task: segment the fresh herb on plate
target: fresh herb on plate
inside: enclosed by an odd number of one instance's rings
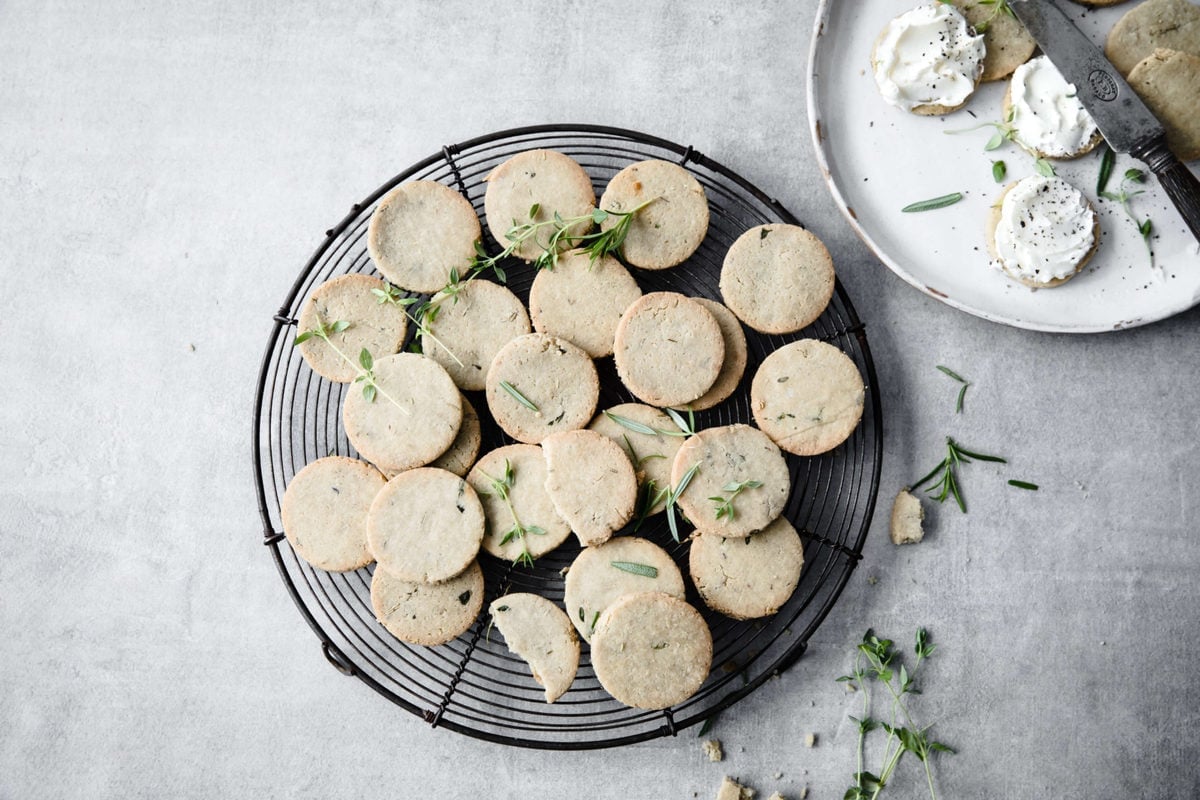
[[[900,210],[905,213],[920,212],[942,208],[955,204],[963,199],[963,194],[959,192],[949,194],[938,197],[912,203]]]
[[[1152,221],[1149,217],[1140,223],[1132,209],[1131,199],[1145,192],[1141,189],[1130,192],[1128,188],[1128,184],[1142,184],[1146,178],[1145,172],[1135,168],[1125,172],[1117,192],[1101,191],[1100,196],[1106,199],[1120,203],[1126,214],[1137,227],[1142,237],[1150,259],[1150,264],[1153,269],[1154,263],[1153,251],[1150,244],[1150,237],[1153,231]]]
[[[1105,142],[1104,150],[1099,171],[1096,191],[1099,196],[1104,194],[1115,165],[1115,153],[1109,145]]]
[[[890,782],[903,756],[909,752],[922,763],[932,800],[936,800],[931,761],[934,752],[955,753],[952,748],[928,737],[930,725],[920,726],[915,721],[906,699],[910,695],[921,694],[914,683],[920,667],[936,650],[936,645],[930,643],[926,629],[920,627],[916,633],[914,650],[916,658],[910,671],[902,662],[892,640],[879,638],[872,630],[868,630],[856,648],[854,666],[850,674],[837,677],[838,682],[850,683],[859,689],[862,700],[862,718],[849,717],[858,727],[857,754],[857,769],[853,777],[854,781],[844,794],[844,800],[874,800]],[[876,773],[866,771],[864,763],[865,742],[868,734],[879,728],[887,732],[881,765]],[[891,700],[887,720],[872,717],[872,684],[882,684]]]
[[[1056,173],[1052,164],[1047,160],[1043,158],[1038,158],[1035,162],[1035,168],[1038,173],[1045,177],[1055,177]]]
[[[1002,160],[993,161],[992,170],[993,179],[997,183],[1002,183],[1006,176],[1006,163]]]

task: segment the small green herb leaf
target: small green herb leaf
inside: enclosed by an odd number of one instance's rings
[[[920,212],[942,208],[955,204],[963,199],[963,194],[959,192],[953,193],[930,199],[917,202],[910,204],[900,210],[905,213]]]
[[[1109,180],[1115,164],[1115,154],[1111,147],[1106,144],[1101,161],[1096,190],[1097,194],[1104,195]]]
[[[658,574],[658,569],[652,566],[634,562],[616,561],[611,561],[611,566],[626,572],[648,578],[657,578]]]
[[[501,380],[499,383],[500,387],[513,397],[519,403],[525,407],[535,412],[539,411],[539,407],[527,398],[508,381]]]
[[[1038,173],[1046,177],[1054,177],[1056,173],[1053,166],[1046,159],[1040,158],[1035,161],[1035,168]]]
[[[1020,480],[1010,479],[1008,482],[1009,485],[1019,488],[1032,491],[1036,491],[1039,489],[1038,485]]]

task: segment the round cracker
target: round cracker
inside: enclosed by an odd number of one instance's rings
[[[569,342],[547,334],[533,333],[512,340],[499,351],[488,372],[486,391],[488,405],[496,421],[505,432],[519,441],[536,444],[552,433],[585,427],[595,411],[599,390],[598,376],[594,365],[585,352]]]
[[[798,331],[815,321],[827,307],[833,295],[835,280],[833,262],[828,250],[818,237],[798,226],[785,224],[768,224],[751,228],[737,239],[726,254],[720,276],[720,289],[725,305],[750,327],[764,333],[782,334]]]
[[[566,220],[590,215],[594,209],[595,196],[590,177],[575,160],[557,151],[540,149],[522,152],[499,165],[488,174],[484,201],[485,215],[489,229],[495,240],[503,246],[509,245],[508,231],[515,226],[553,220],[556,213]],[[515,249],[514,255],[527,261],[533,261],[546,250],[555,226],[545,225]],[[560,243],[560,249],[569,249],[571,240],[585,234],[593,225],[590,219],[573,225]],[[531,217],[529,212],[536,207],[537,213]]]
[[[674,292],[654,292],[643,296],[626,310],[618,325],[614,342],[614,358],[620,380],[639,399],[656,406],[683,406],[699,398],[712,387],[720,372],[724,357],[724,344],[721,329],[713,314],[695,300]]]
[[[603,543],[633,518],[637,496],[637,481],[633,467],[623,449],[605,436],[595,431],[583,429],[552,434],[541,442],[547,467],[546,490],[559,514],[570,526],[584,547]]]
[[[715,382],[705,394],[688,404],[689,408],[696,411],[706,410],[719,404],[732,395],[741,381],[748,359],[748,346],[745,334],[737,317],[724,304],[705,298],[692,298],[709,311],[717,322],[720,329],[724,345],[724,356],[721,369]]]
[[[758,368],[751,385],[751,408],[756,424],[781,448],[796,455],[811,456],[832,450],[846,440],[858,426],[864,409],[865,391],[863,380],[854,362],[839,349],[821,341],[806,339],[789,343],[770,354]]]
[[[705,429],[686,440],[677,453],[672,470],[672,486],[678,488],[686,475],[697,469],[677,500],[679,506],[698,530],[726,536],[744,536],[765,527],[783,513],[791,490],[790,472],[779,447],[763,432],[744,423]],[[717,516],[719,505],[712,497],[731,498],[733,485],[757,481],[761,486],[745,488],[732,499],[733,513]]]
[[[443,366],[460,389],[473,391],[484,390],[488,370],[495,356],[504,345],[515,338],[530,333],[530,322],[524,306],[511,290],[490,281],[477,279],[461,284],[452,296],[442,299],[432,320],[427,323],[428,332],[420,335],[422,352]]]
[[[472,205],[457,192],[435,181],[411,181],[397,186],[380,201],[370,220],[367,238],[368,251],[378,271],[390,282],[409,291],[426,293],[437,292],[449,283],[452,269],[465,270],[475,258],[475,245],[481,238],[481,226]]]
[[[302,307],[296,328],[302,333],[315,330],[324,325],[327,329],[340,321],[349,324],[343,331],[329,334],[329,342],[313,335],[298,345],[301,355],[312,370],[330,381],[349,384],[359,375],[357,356],[364,348],[377,358],[400,351],[407,332],[407,316],[401,308],[389,303],[379,303],[372,290],[385,290],[384,282],[370,276],[356,274],[337,277],[318,286]]]
[[[666,593],[682,600],[685,596],[685,585],[680,570],[667,552],[649,540],[633,536],[619,536],[597,546],[584,549],[576,558],[566,574],[563,601],[569,618],[583,639],[589,641],[601,615],[608,607],[627,594],[650,591]],[[613,566],[614,562],[621,565],[638,564],[653,570],[653,576]]]
[[[344,430],[350,443],[362,456],[385,472],[394,473],[429,463],[447,450],[455,439],[462,422],[462,396],[445,370],[434,361],[416,354],[399,353],[373,361],[373,369],[376,391],[373,399],[368,399],[357,385],[347,393],[342,409]]]
[[[786,518],[780,517],[762,530],[744,538],[728,538],[713,534],[701,534],[692,539],[689,557],[689,571],[696,588],[707,606],[729,617],[742,620],[759,618],[776,613],[791,596],[797,586],[804,561],[803,545],[796,530]]]
[[[1037,48],[1036,42],[1016,17],[1006,12],[999,3],[980,0],[950,0],[976,31],[982,26],[985,48],[981,83],[1005,79],[1021,64],[1028,60]]]
[[[987,244],[989,252],[995,263],[1006,276],[1030,288],[1054,288],[1062,285],[1080,272],[1098,250],[1100,241],[1100,225],[1099,216],[1086,198],[1080,193],[1092,210],[1093,222],[1093,246],[1078,262],[1073,273],[1064,277],[1041,282],[1025,277],[1008,267],[1000,257],[995,242],[996,230],[1001,220],[1003,203],[1006,196],[1021,181],[1016,181],[1007,185],[998,199],[990,208],[987,226]]]
[[[1052,152],[1040,149],[1027,143],[1021,136],[1022,118],[1014,113],[1012,98],[1013,85],[1020,76],[1015,72],[1002,100],[1003,119],[1008,120],[1012,131],[1012,140],[1023,149],[1039,158],[1069,160],[1077,158],[1090,152],[1103,141],[1103,136],[1088,116],[1088,127],[1094,129],[1092,134],[1078,149],[1070,150],[1060,149]],[[1039,59],[1045,59],[1045,63],[1053,67],[1052,63],[1044,55],[1027,62],[1031,65],[1036,65]],[[1065,95],[1072,85],[1066,83],[1064,78],[1063,85]],[[1039,116],[1036,107],[1032,109],[1034,118]],[[1059,97],[1047,98],[1057,102]],[[1055,109],[1054,113],[1057,117],[1059,112]]]
[[[299,471],[288,484],[281,502],[281,520],[286,538],[298,555],[311,565],[324,570],[341,572],[359,569],[374,560],[367,542],[367,516],[372,502],[385,483],[383,476],[372,466],[364,462],[341,456],[332,456],[316,460]]]
[[[591,657],[596,676],[604,689],[620,702],[633,707],[658,710],[681,703],[698,691],[709,673],[713,650],[711,632],[700,613],[684,601],[663,593],[651,592],[628,595],[617,601],[601,616],[591,642]]]
[[[473,488],[462,478],[442,469],[423,467],[404,472],[391,479],[377,495],[370,508],[367,519],[368,542],[376,561],[393,576],[405,581],[431,583],[444,581],[460,573],[476,559],[485,530],[484,510]]]
[[[1155,49],[1166,48],[1200,57],[1200,6],[1186,0],[1147,0],[1132,7],[1110,30],[1105,46],[1105,54],[1118,70],[1126,76],[1144,59],[1153,55]]]
[[[681,264],[698,249],[707,232],[709,223],[709,207],[704,191],[698,180],[684,168],[676,164],[660,160],[648,160],[629,165],[612,177],[601,198],[600,208],[606,211],[627,212],[640,207],[630,221],[620,254],[628,264],[648,270],[662,270]],[[601,222],[601,230],[608,230],[619,224],[621,217],[610,215]]]
[[[643,295],[636,281],[619,261],[609,255],[594,260],[585,252],[576,250],[562,254],[553,270],[543,269],[536,273],[529,295],[529,311],[535,330],[572,342],[594,359],[612,354],[616,328],[625,310]]]
[[[463,418],[459,431],[451,445],[444,453],[430,463],[429,466],[443,469],[460,476],[465,476],[477,458],[482,442],[482,433],[480,420],[476,411],[464,395],[462,401]]]
[[[1158,49],[1138,63],[1128,75],[1128,82],[1165,127],[1169,147],[1181,161],[1200,159],[1200,56],[1172,50]]]
[[[375,568],[371,584],[371,602],[377,620],[393,635],[403,641],[424,646],[435,646],[449,642],[469,629],[481,610],[484,593],[484,577],[479,565],[473,562],[460,574],[442,583],[432,584],[405,581],[395,577],[379,566]]]
[[[541,448],[536,445],[517,444],[495,449],[483,455],[465,478],[476,491],[482,503],[486,520],[482,549],[498,558],[516,562],[528,548],[530,558],[538,558],[562,544],[571,534],[570,526],[560,517],[545,487],[547,468]],[[523,526],[536,532],[523,536],[508,536],[515,526],[514,513]],[[507,472],[512,475],[506,487],[507,503],[493,481],[505,482]]]

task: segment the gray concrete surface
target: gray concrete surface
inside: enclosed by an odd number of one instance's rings
[[[0,2],[0,367],[5,393],[0,425],[0,797],[277,797],[709,798],[725,773],[788,797],[841,798],[854,767],[853,697],[833,682],[868,625],[905,641],[923,624],[940,644],[916,708],[959,753],[937,763],[939,798],[1190,797],[1200,794],[1199,694],[1195,653],[1200,465],[1198,311],[1130,332],[1074,338],[1008,329],[961,314],[915,292],[879,265],[847,228],[821,183],[806,129],[804,74],[814,2],[568,4],[444,2]],[[776,195],[829,244],[842,278],[868,327],[885,401],[887,433],[880,513],[861,567],[799,666],[720,717],[714,732],[726,745],[725,763],[706,763],[693,733],[614,751],[568,754],[516,751],[433,730],[328,667],[261,547],[248,452],[254,377],[272,314],[325,228],[386,177],[445,144],[509,126],[550,121],[594,122],[630,127],[694,145]],[[1010,470],[981,467],[964,475],[971,513],[935,507],[926,543],[897,550],[882,527],[891,495],[938,459],[945,434],[1010,456]],[[954,386],[934,368],[944,362],[973,380],[965,416],[952,414]],[[905,764],[884,797],[927,796],[915,763]],[[1006,487],[1008,475],[1039,482],[1037,494]]]

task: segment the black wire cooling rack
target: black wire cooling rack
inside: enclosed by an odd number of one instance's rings
[[[762,223],[798,221],[782,206],[742,178],[692,148],[631,131],[586,125],[552,125],[501,131],[447,147],[389,180],[330,229],[277,312],[262,362],[254,407],[252,452],[264,540],[297,607],[319,639],[326,659],[342,673],[357,677],[386,698],[435,726],[503,744],[550,749],[588,749],[621,745],[673,734],[730,706],[796,660],[837,599],[859,559],[874,507],[880,478],[882,423],[876,376],[863,326],[839,282],[828,310],[804,332],[774,337],[747,330],[749,360],[740,389],[726,402],[697,416],[697,427],[752,421],[747,388],[758,365],[771,351],[797,338],[818,338],[842,348],[858,366],[867,386],[865,413],[859,429],[833,452],[809,459],[787,455],[794,485],[785,514],[802,534],[806,564],[797,590],[776,616],[742,623],[707,610],[689,583],[688,599],[705,614],[714,638],[713,669],[697,695],[665,712],[626,708],[607,695],[595,679],[585,642],[578,676],[569,692],[550,706],[524,664],[489,630],[485,613],[457,640],[432,649],[399,642],[375,621],[370,600],[371,567],[340,575],[312,568],[296,556],[281,532],[280,501],[288,481],[307,463],[330,454],[356,455],[342,431],[340,408],[347,387],[321,379],[309,369],[292,344],[300,308],[314,288],[337,274],[374,272],[366,247],[367,226],[378,199],[403,180],[432,179],[458,190],[483,217],[484,178],[491,169],[521,150],[555,148],[579,161],[591,177],[598,196],[618,169],[644,159],[665,159],[685,166],[705,187],[711,210],[710,230],[699,251],[680,267],[658,272],[631,270],[645,291],[671,290],[719,300],[718,277],[727,248],[744,230]],[[564,570],[579,552],[574,538],[527,569],[481,554],[487,589],[485,604],[505,591],[532,591],[562,602]],[[600,408],[634,400],[619,383],[610,358],[597,362],[602,384]],[[686,572],[687,543],[674,543],[660,514],[638,532],[666,548]],[[484,450],[511,443],[490,419],[484,397],[471,395],[484,426]],[[515,262],[507,265],[509,287],[526,302],[534,271]],[[498,252],[484,225],[485,247]]]

